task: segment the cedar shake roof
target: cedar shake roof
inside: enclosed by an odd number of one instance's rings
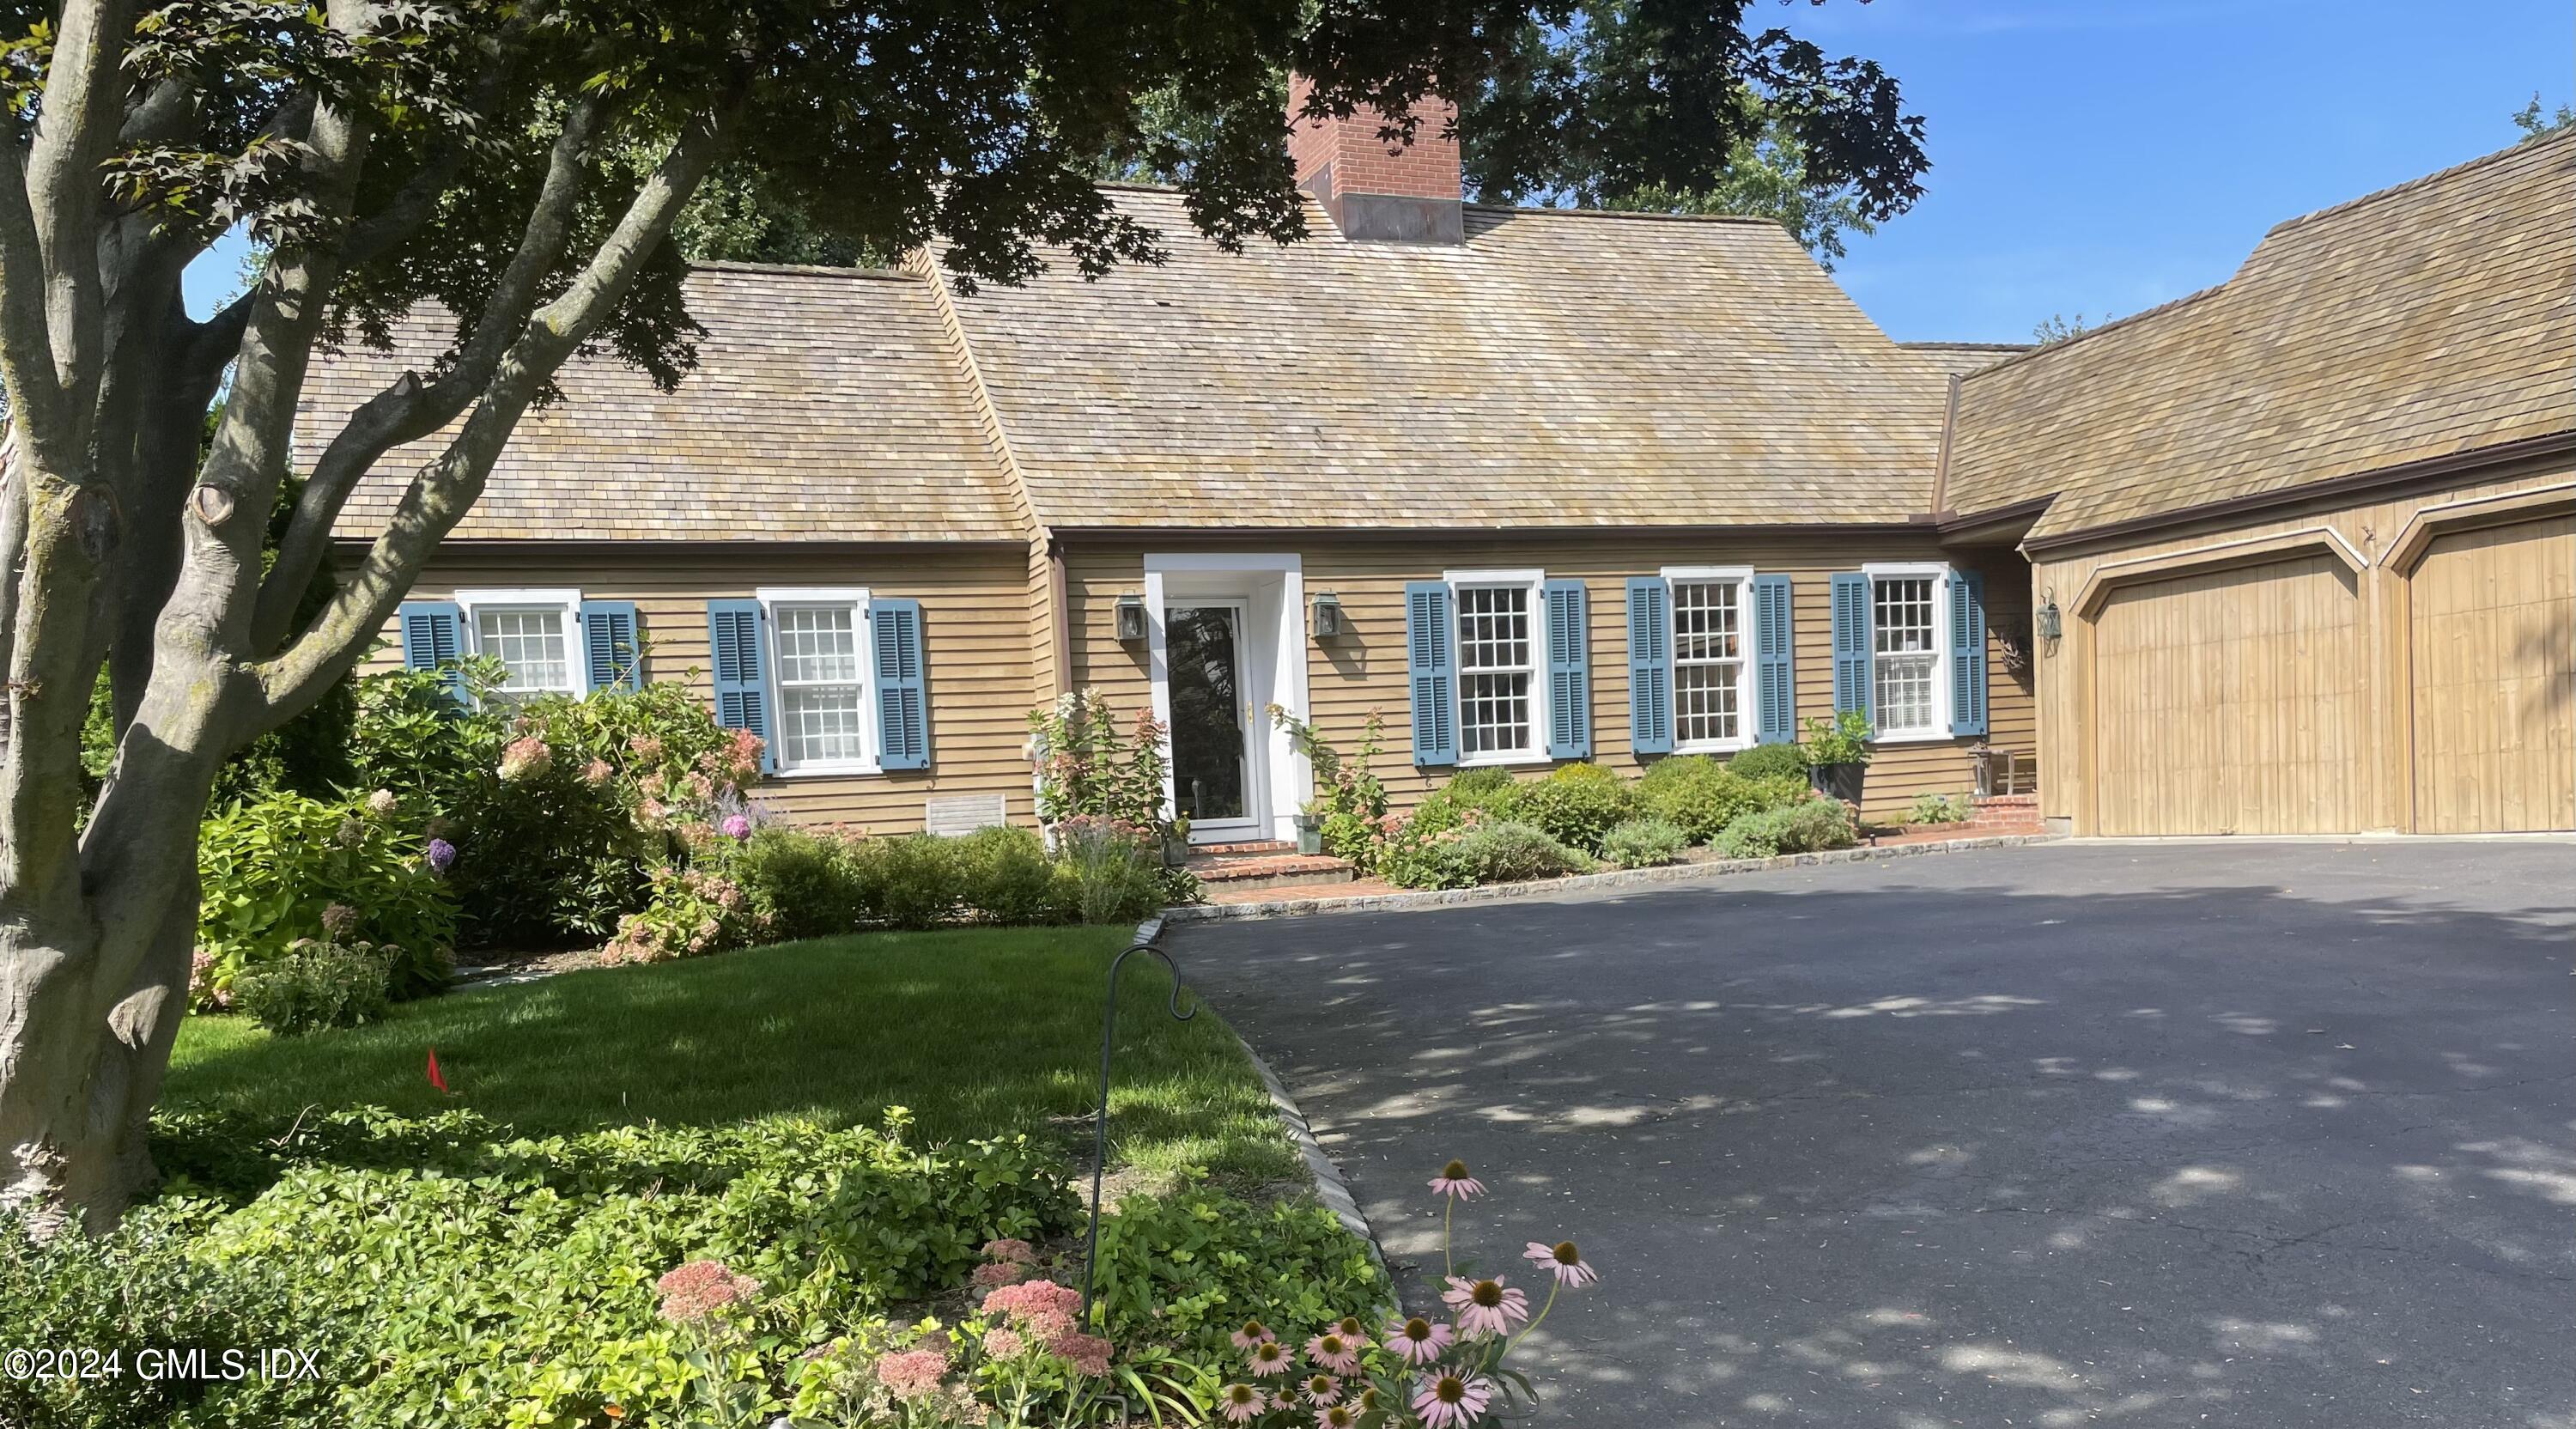
[[[669,394],[609,354],[573,361],[559,375],[564,401],[523,417],[477,502],[450,539],[1018,540],[1027,530],[979,417],[961,356],[943,328],[935,292],[924,280],[896,273],[709,264],[687,279],[687,307],[704,328],[697,367]],[[357,346],[315,362],[296,429],[296,461],[308,469],[354,407],[408,369],[425,371],[453,331],[443,313],[416,315],[397,326],[392,353]],[[391,451],[353,491],[338,529],[343,536],[368,539],[385,524],[415,470],[441,448],[447,434]]]
[[[1307,242],[1228,255],[1194,233],[1174,192],[1118,188],[1115,201],[1164,235],[1171,261],[1085,282],[1062,261],[1024,286],[953,299],[974,361],[1039,520],[1063,527],[1451,527],[1900,521],[1927,510],[1946,396],[1942,372],[1891,343],[1775,222],[1468,207],[1463,244],[1346,242],[1311,203]]]
[[[2031,536],[2059,535],[2576,428],[2576,133],[2532,142],[2275,227],[2226,284],[1971,374],[1963,382],[1949,470],[1949,506],[1966,515],[2056,493]]]

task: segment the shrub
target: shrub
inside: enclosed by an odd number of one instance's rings
[[[1601,852],[1601,839],[1616,825],[1638,816],[1643,808],[1637,790],[1612,770],[1593,764],[1564,764],[1547,777],[1521,786],[1516,797],[1515,819],[1535,825],[1565,845],[1590,853]]]
[[[719,871],[666,864],[655,867],[650,877],[651,892],[644,908],[621,919],[615,936],[600,953],[604,964],[653,963],[731,949],[758,941],[770,932],[767,920],[738,882]]]
[[[1668,864],[1679,860],[1691,841],[1680,827],[1662,818],[1646,817],[1627,821],[1612,829],[1602,840],[1602,850],[1605,856],[1622,867],[1637,868]]]
[[[957,846],[950,840],[925,834],[866,839],[854,846],[851,857],[859,904],[868,919],[897,928],[916,929],[935,927],[956,917],[963,900]]]
[[[1515,822],[1482,823],[1468,830],[1450,846],[1445,858],[1468,883],[1510,882],[1553,877],[1590,870],[1593,860],[1533,825]]]
[[[233,1005],[275,1035],[295,1036],[321,1029],[352,1026],[383,1017],[389,1005],[389,961],[385,951],[363,942],[344,945],[328,941],[299,941],[278,958],[245,966],[232,983]]]
[[[1231,1357],[1228,1335],[1247,1320],[1258,1319],[1291,1346],[1347,1315],[1375,1325],[1392,1292],[1365,1245],[1320,1205],[1294,1202],[1275,1204],[1264,1210],[1212,1189],[1191,1185],[1164,1197],[1128,1196],[1101,1226],[1096,1298],[1109,1333],[1116,1338],[1149,1336],[1210,1357]]]
[[[871,1313],[963,1284],[991,1239],[1050,1239],[1074,1228],[1080,1206],[1046,1156],[1023,1138],[920,1150],[903,1142],[899,1118],[882,1131],[774,1119],[723,1129],[640,1127],[529,1141],[465,1112],[414,1121],[362,1110],[313,1118],[294,1130],[201,1117],[162,1143],[164,1166],[218,1179],[242,1204],[207,1218],[184,1249],[189,1260],[219,1274],[273,1267],[291,1302],[273,1318],[243,1319],[366,1348],[324,1384],[338,1388],[336,1411],[301,1424],[519,1425],[607,1423],[612,1402],[631,1423],[681,1423],[703,1369],[686,1364],[674,1327],[657,1314],[656,1276],[673,1266],[713,1257],[766,1286],[745,1371],[775,1386],[793,1382],[801,1355]],[[214,1166],[193,1165],[189,1152],[204,1145],[225,1148]]]
[[[1522,787],[1506,769],[1489,767],[1458,772],[1417,806],[1411,821],[1418,833],[1426,836],[1466,825],[1472,812],[1490,822],[1519,819]]]
[[[1041,924],[1050,921],[1057,908],[1054,874],[1040,837],[1033,830],[1004,826],[983,828],[956,840],[953,855],[963,889],[963,901],[985,922],[1009,925]]]
[[[449,891],[427,865],[421,838],[401,826],[400,802],[380,798],[327,802],[288,792],[228,809],[205,822],[199,839],[199,949],[209,958],[205,993],[220,1001],[244,967],[282,957],[294,943],[327,937],[393,948],[387,963],[394,998],[410,998],[437,990],[447,982],[457,917]]]
[[[1274,725],[1288,734],[1294,748],[1308,757],[1318,792],[1307,808],[1319,818],[1322,847],[1327,854],[1348,860],[1363,869],[1374,870],[1382,859],[1384,846],[1392,832],[1388,795],[1372,768],[1383,738],[1383,715],[1373,708],[1366,717],[1361,742],[1348,762],[1308,724],[1274,703],[1268,710]]]
[[[1794,741],[1755,745],[1732,756],[1725,765],[1729,771],[1745,779],[1764,779],[1780,777],[1794,777],[1804,781],[1808,768],[1806,758]]]
[[[1858,834],[1850,807],[1839,801],[1817,797],[1789,807],[1770,809],[1745,815],[1726,827],[1712,846],[1725,857],[1754,858],[1854,846]]]
[[[1165,800],[1164,726],[1146,709],[1138,709],[1125,732],[1104,694],[1095,688],[1065,694],[1030,714],[1033,748],[1039,763],[1038,813],[1049,826],[1075,816],[1094,816],[1159,832]]]
[[[1693,843],[1705,843],[1745,814],[1801,803],[1809,794],[1804,773],[1751,779],[1707,756],[1685,755],[1662,759],[1650,768],[1638,787],[1647,812],[1678,826]]]
[[[1973,803],[1967,796],[1945,796],[1933,794],[1923,794],[1914,798],[1907,822],[1915,824],[1943,824],[1967,821],[1973,815]]]
[[[333,1423],[336,1386],[373,1370],[374,1356],[335,1322],[298,1316],[287,1286],[303,1271],[294,1258],[216,1265],[189,1251],[192,1239],[214,1212],[202,1203],[171,1201],[136,1208],[111,1235],[58,1234],[40,1241],[17,1219],[0,1212],[0,1326],[13,1327],[29,1349],[121,1351],[120,1373],[87,1378],[0,1376],[0,1424],[88,1429],[249,1429]],[[141,1375],[134,1356],[144,1348],[255,1347],[286,1344],[315,1356],[319,1377],[195,1380]]]
[[[852,842],[843,835],[775,824],[755,830],[729,859],[728,870],[777,937],[793,940],[853,932],[867,914],[854,872]]]

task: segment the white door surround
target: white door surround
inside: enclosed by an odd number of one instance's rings
[[[1168,728],[1172,713],[1166,630],[1166,610],[1196,604],[1238,604],[1244,614],[1237,638],[1244,700],[1249,707],[1246,796],[1248,820],[1212,829],[1192,828],[1192,842],[1206,843],[1258,838],[1294,840],[1296,813],[1311,794],[1311,770],[1266,712],[1275,703],[1302,720],[1307,714],[1306,640],[1301,562],[1296,553],[1149,553],[1143,558],[1152,712]],[[1166,740],[1165,809],[1176,808]]]

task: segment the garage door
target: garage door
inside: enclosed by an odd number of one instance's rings
[[[2346,569],[2323,556],[2200,574],[2114,592],[2095,626],[2095,747],[2098,829],[2106,835],[2351,832],[2360,828],[2364,811],[2359,772],[2365,702],[2359,602]]]
[[[2428,833],[2513,832],[2576,829],[2576,516],[2443,536],[2430,546],[2413,574],[2411,591],[2416,829]]]

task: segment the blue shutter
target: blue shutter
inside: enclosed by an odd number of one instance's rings
[[[1627,581],[1627,604],[1632,752],[1639,755],[1669,753],[1673,746],[1671,641],[1668,582],[1659,577],[1637,577]]]
[[[1784,574],[1754,576],[1752,586],[1757,742],[1767,744],[1792,742],[1796,735],[1794,665],[1793,591],[1791,578]]]
[[[1986,621],[1982,590],[1982,576],[1974,571],[1953,571],[1950,583],[1951,600],[1952,734],[1983,736],[1988,731],[1987,696]]]
[[[1548,580],[1543,585],[1548,646],[1549,756],[1555,759],[1587,759],[1592,752],[1588,659],[1588,598],[1585,585],[1577,580]]]
[[[769,685],[762,611],[758,600],[720,599],[707,602],[715,712],[719,726],[749,730],[764,741],[762,769],[774,773],[777,763],[769,726]]]
[[[876,664],[876,694],[880,726],[880,767],[886,769],[927,769],[930,745],[921,608],[917,600],[875,598],[870,605]]]
[[[636,606],[630,601],[584,601],[580,608],[588,684],[591,691],[639,689],[643,682]]]
[[[1856,710],[1873,719],[1872,674],[1872,617],[1871,582],[1864,573],[1837,573],[1832,576],[1833,653],[1834,657],[1834,703],[1837,713]]]
[[[465,697],[459,666],[462,660],[461,609],[456,603],[447,601],[403,602],[397,611],[406,670],[446,670],[444,682],[450,694],[461,702]]]
[[[1419,766],[1453,765],[1458,761],[1455,707],[1454,631],[1451,592],[1444,582],[1413,582],[1406,585],[1407,646],[1414,761]]]

